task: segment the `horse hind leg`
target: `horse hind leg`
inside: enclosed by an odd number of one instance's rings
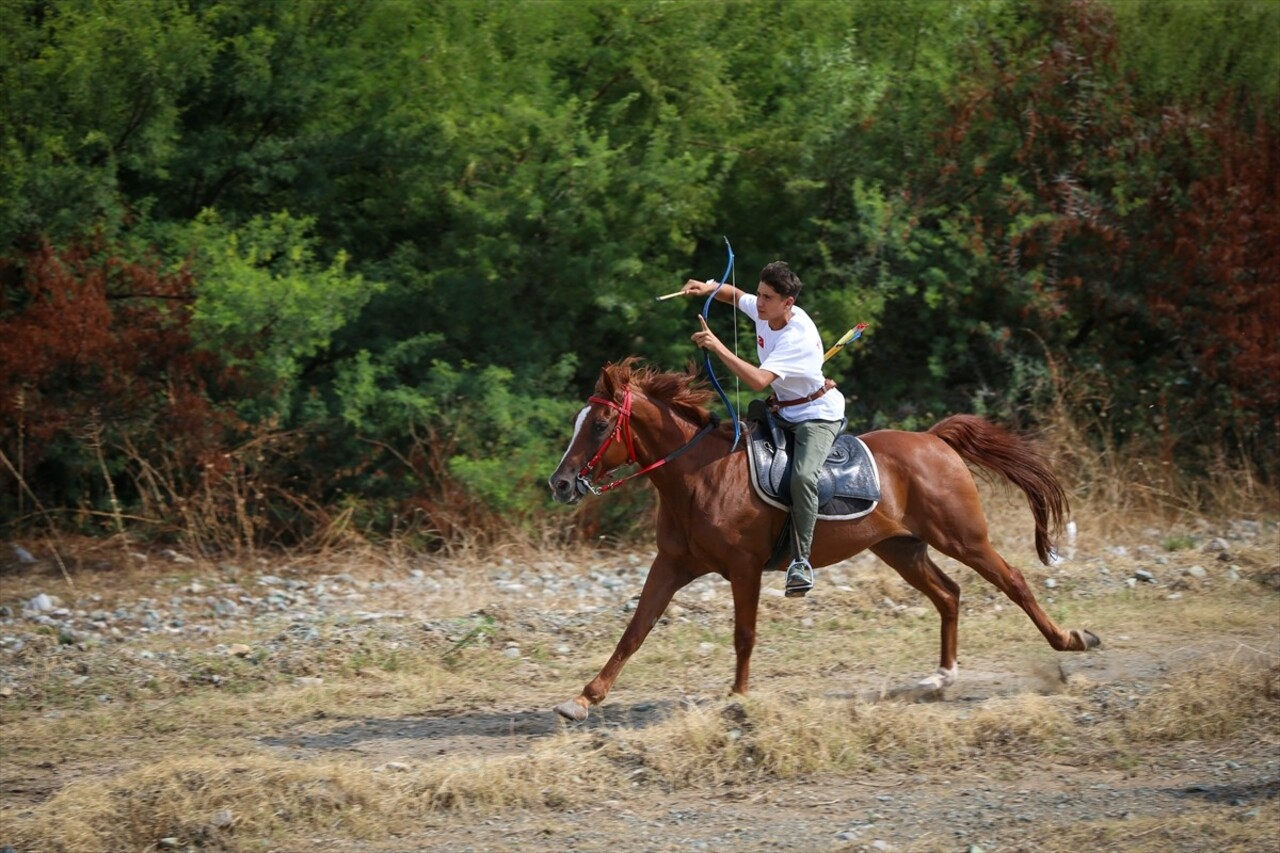
[[[985,538],[980,544],[951,547],[936,545],[938,549],[977,571],[981,576],[999,589],[1026,613],[1054,649],[1058,651],[1085,651],[1098,647],[1102,641],[1092,632],[1085,629],[1063,629],[1042,609],[1028,586],[1022,573],[1006,561]]]
[[[934,605],[940,616],[940,659],[938,669],[931,675],[920,681],[917,686],[929,690],[938,690],[953,683],[958,673],[957,655],[958,649],[958,623],[960,587],[929,558],[927,544],[920,539],[905,536],[884,540],[871,547],[871,551],[888,565],[896,570],[904,580],[927,597]]]

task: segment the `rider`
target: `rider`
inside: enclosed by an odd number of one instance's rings
[[[716,294],[716,300],[735,305],[756,323],[758,368],[731,352],[698,317],[702,328],[691,336],[696,345],[714,353],[732,373],[757,392],[773,386],[769,401],[784,429],[795,437],[791,477],[792,521],[795,538],[795,558],[786,572],[786,597],[802,597],[813,587],[814,573],[809,558],[818,509],[817,480],[820,470],[842,426],[845,403],[843,396],[823,374],[823,346],[819,332],[808,314],[794,304],[803,284],[784,261],[774,261],[761,270],[755,297],[725,283]],[[720,286],[714,281],[688,280],[681,292],[704,297]]]

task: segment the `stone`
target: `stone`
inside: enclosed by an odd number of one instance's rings
[[[60,602],[56,597],[50,596],[44,593],[39,593],[27,602],[24,608],[24,612],[35,613],[41,613],[53,610],[59,606]]]

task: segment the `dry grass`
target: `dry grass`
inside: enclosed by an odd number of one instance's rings
[[[1185,813],[1157,818],[1136,816],[1123,820],[1104,820],[1043,827],[1043,843],[1034,848],[1041,853],[1078,853],[1083,850],[1123,850],[1127,853],[1167,853],[1178,850],[1204,850],[1216,853],[1256,853],[1273,849],[1280,836],[1280,799],[1262,799],[1257,808],[1233,819],[1224,819],[1220,810],[1210,805],[1190,805]]]
[[[1260,745],[1280,746],[1280,663],[1275,654],[1252,652],[1221,661],[1201,664],[1161,685],[1123,720],[1123,731],[1130,740],[1146,742],[1229,739],[1246,731],[1259,733]]]
[[[327,832],[349,838],[379,838],[410,830],[414,822],[434,815],[568,807],[615,796],[620,791],[700,789],[833,773],[910,773],[939,766],[1006,761],[1068,762],[1088,760],[1118,737],[1135,749],[1146,743],[1274,735],[1280,715],[1275,656],[1267,666],[1237,659],[1210,663],[1159,686],[1129,712],[1084,736],[1071,719],[1087,702],[1087,685],[1060,696],[1025,695],[988,700],[976,706],[871,704],[766,693],[746,700],[686,706],[652,728],[566,732],[544,740],[522,755],[428,761],[396,771],[364,761],[287,760],[220,737],[202,745],[192,736],[233,712],[255,731],[305,707],[278,708],[279,695],[251,703],[184,707],[185,731],[156,732],[132,770],[74,782],[40,805],[10,821],[10,836],[22,849],[60,851],[144,850],[164,837],[214,850],[260,849],[261,840]],[[1125,849],[1157,850],[1169,825],[1100,823],[1069,829],[1044,850],[1069,850],[1105,844],[1113,832],[1151,831],[1151,845]],[[1228,827],[1200,817],[1229,850],[1274,828],[1277,815],[1270,803],[1254,823]],[[24,740],[77,738],[73,730],[25,732]],[[325,695],[324,702],[353,708],[360,695]],[[1191,813],[1179,819],[1189,832],[1198,817]]]

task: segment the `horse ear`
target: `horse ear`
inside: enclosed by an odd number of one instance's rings
[[[601,396],[611,400],[615,397],[619,384],[617,373],[622,367],[611,362],[605,365],[601,372],[596,388],[596,393]]]
[[[597,393],[610,399],[615,399],[623,392],[631,382],[633,370],[632,366],[636,359],[631,356],[618,363],[607,363],[602,372],[597,387]]]

